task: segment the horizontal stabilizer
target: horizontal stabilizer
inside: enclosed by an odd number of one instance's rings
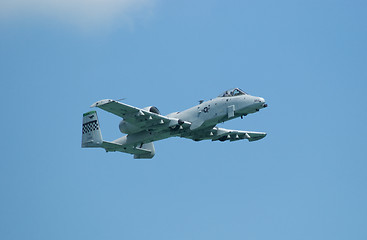
[[[100,146],[103,148],[108,152],[113,152],[117,151],[122,152],[133,154],[137,154],[139,155],[146,154],[150,154],[151,152],[151,151],[147,149],[130,146],[127,146],[112,142],[104,141],[103,140],[103,144]]]

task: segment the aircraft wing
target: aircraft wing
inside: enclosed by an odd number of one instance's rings
[[[106,99],[105,100],[101,100],[91,105],[91,107],[98,107],[104,110],[123,118],[125,121],[130,123],[137,127],[139,127],[143,130],[149,128],[162,128],[164,125],[165,129],[167,126],[172,127],[178,125],[182,125],[187,128],[192,123],[185,121],[178,122],[180,121],[177,119],[171,118],[142,109],[135,107],[119,102],[114,100]]]
[[[254,141],[259,140],[265,137],[268,134],[261,132],[244,131],[236,130],[232,130],[221,128],[214,127],[212,131],[213,131],[213,136],[212,141],[218,141],[216,140],[222,141],[227,141],[225,140],[234,141],[245,139],[246,139],[250,141]]]
[[[194,134],[194,135],[188,137],[194,140],[199,140],[210,139],[213,141],[235,141],[239,140],[246,139],[250,141],[254,141],[259,140],[265,137],[267,134],[263,132],[244,131],[238,130],[233,130],[215,127],[214,128],[203,131],[199,131]]]
[[[104,99],[106,100],[101,100],[91,105],[91,107],[98,107],[104,110],[123,118],[126,120],[130,119],[134,119],[132,123],[136,122],[137,117],[141,117],[144,116],[144,118],[149,117],[156,120],[167,120],[168,122],[168,118],[164,116],[146,111],[146,110],[131,106],[130,105],[115,101],[116,100]]]

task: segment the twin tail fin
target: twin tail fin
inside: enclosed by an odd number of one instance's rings
[[[95,147],[101,147],[103,143],[102,136],[98,119],[96,111],[91,111],[83,114],[82,135],[82,148]]]

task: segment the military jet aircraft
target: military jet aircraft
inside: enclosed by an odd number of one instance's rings
[[[159,140],[175,136],[186,138],[198,141],[211,139],[213,141],[234,141],[244,139],[251,141],[255,141],[265,137],[267,133],[259,132],[232,130],[216,127],[217,124],[223,122],[252,113],[254,113],[267,106],[263,98],[250,95],[238,88],[226,91],[217,97],[208,101],[200,101],[199,105],[180,112],[176,112],[163,116],[157,108],[153,106],[142,108],[135,107],[110,99],[101,100],[91,105],[91,107],[97,107],[123,118],[119,125],[120,131],[126,135],[113,141],[103,141],[96,111],[91,111],[83,114],[82,135],[82,148],[103,148],[108,152],[122,152],[133,154],[135,159],[149,159],[154,157],[155,153],[153,142]]]

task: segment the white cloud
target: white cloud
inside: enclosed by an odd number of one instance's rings
[[[0,0],[0,21],[38,16],[59,20],[76,25],[80,27],[87,28],[101,27],[117,21],[130,24],[134,17],[143,17],[150,14],[152,8],[155,0]]]

